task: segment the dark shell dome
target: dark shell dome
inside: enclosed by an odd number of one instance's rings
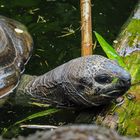
[[[4,17],[5,16],[0,16],[0,98],[1,98],[9,93],[15,88],[18,83],[19,82],[21,73],[24,71],[24,66],[27,62],[30,57],[32,51],[33,45],[32,37],[31,37],[26,28],[23,24],[12,19]]]

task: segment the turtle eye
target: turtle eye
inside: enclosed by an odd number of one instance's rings
[[[112,82],[112,77],[108,76],[110,75],[104,74],[100,74],[102,75],[98,75],[95,77],[95,81],[101,84],[107,84]]]

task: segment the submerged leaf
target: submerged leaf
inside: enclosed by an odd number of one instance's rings
[[[52,109],[48,109],[44,111],[38,112],[27,117],[22,120],[16,122],[14,125],[16,125],[28,120],[34,119],[40,117],[50,115],[59,111],[60,111],[60,109],[50,108]]]
[[[38,112],[36,113],[26,117],[23,119],[19,121],[18,121],[12,125],[11,124],[8,128],[4,128],[1,134],[2,135],[4,136],[7,135],[7,131],[9,133],[8,131],[10,130],[14,130],[14,134],[16,131],[20,131],[18,129],[20,128],[15,126],[18,125],[23,122],[33,119],[38,118],[43,116],[47,116],[55,113],[59,111],[61,111],[61,109],[53,108],[51,108],[40,112]]]
[[[113,47],[105,41],[105,40],[100,34],[95,31],[94,32],[96,37],[99,43],[104,51],[108,57],[110,59],[117,60],[120,66],[125,67],[126,67],[126,66],[123,61],[123,60],[117,53]]]

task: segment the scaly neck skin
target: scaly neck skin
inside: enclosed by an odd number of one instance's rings
[[[70,77],[72,78],[73,75],[71,74],[75,73],[75,72],[81,64],[80,62],[83,60],[79,59],[78,60],[66,63],[40,76],[36,76],[24,75],[22,76],[18,87],[17,86],[16,92],[14,98],[15,101],[13,101],[17,104],[27,105],[29,101],[30,103],[34,102],[52,105],[57,106],[73,106],[72,100],[73,94],[76,96],[74,87],[73,87],[69,78]]]
[[[43,101],[42,98],[42,94],[41,90],[39,93],[36,87],[41,87],[40,82],[42,81],[42,77],[44,76],[34,76],[23,74],[25,75],[22,75],[20,82],[14,93],[14,94],[11,95],[9,99],[11,104],[18,105],[29,106],[33,106],[34,103],[37,104],[39,103],[39,107],[42,103],[43,104],[45,105],[42,106],[46,106],[44,103],[45,99]],[[37,81],[39,82],[36,82]]]
[[[61,67],[58,67],[55,69],[40,76],[34,76],[26,75],[22,75],[20,82],[16,90],[16,92],[14,98],[16,104],[20,104],[27,105],[30,101],[31,103],[33,102],[53,104],[57,104],[63,102],[64,98],[62,96],[63,92],[61,87],[60,89],[61,83],[63,81],[61,72],[64,71],[64,65],[61,65]]]
[[[24,75],[21,76],[21,79],[19,84],[15,91],[14,95],[11,95],[15,97],[12,98],[12,104],[14,101],[14,104],[28,106],[32,105],[29,103],[32,102],[32,96],[31,98],[30,94],[27,93],[26,90],[25,90],[28,83],[36,78],[36,76],[33,76],[24,74]]]

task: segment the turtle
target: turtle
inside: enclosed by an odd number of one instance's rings
[[[77,107],[81,106],[86,107],[98,106],[103,104],[107,104],[122,95],[130,88],[131,84],[131,75],[115,61],[100,55],[90,55],[77,58],[71,60],[42,75],[38,76],[30,75],[23,74],[26,64],[31,56],[33,48],[33,40],[31,36],[24,25],[21,23],[12,19],[0,15],[0,96],[1,100],[5,98],[13,98],[16,103],[25,104],[29,101],[34,101],[47,104],[58,107]]]

